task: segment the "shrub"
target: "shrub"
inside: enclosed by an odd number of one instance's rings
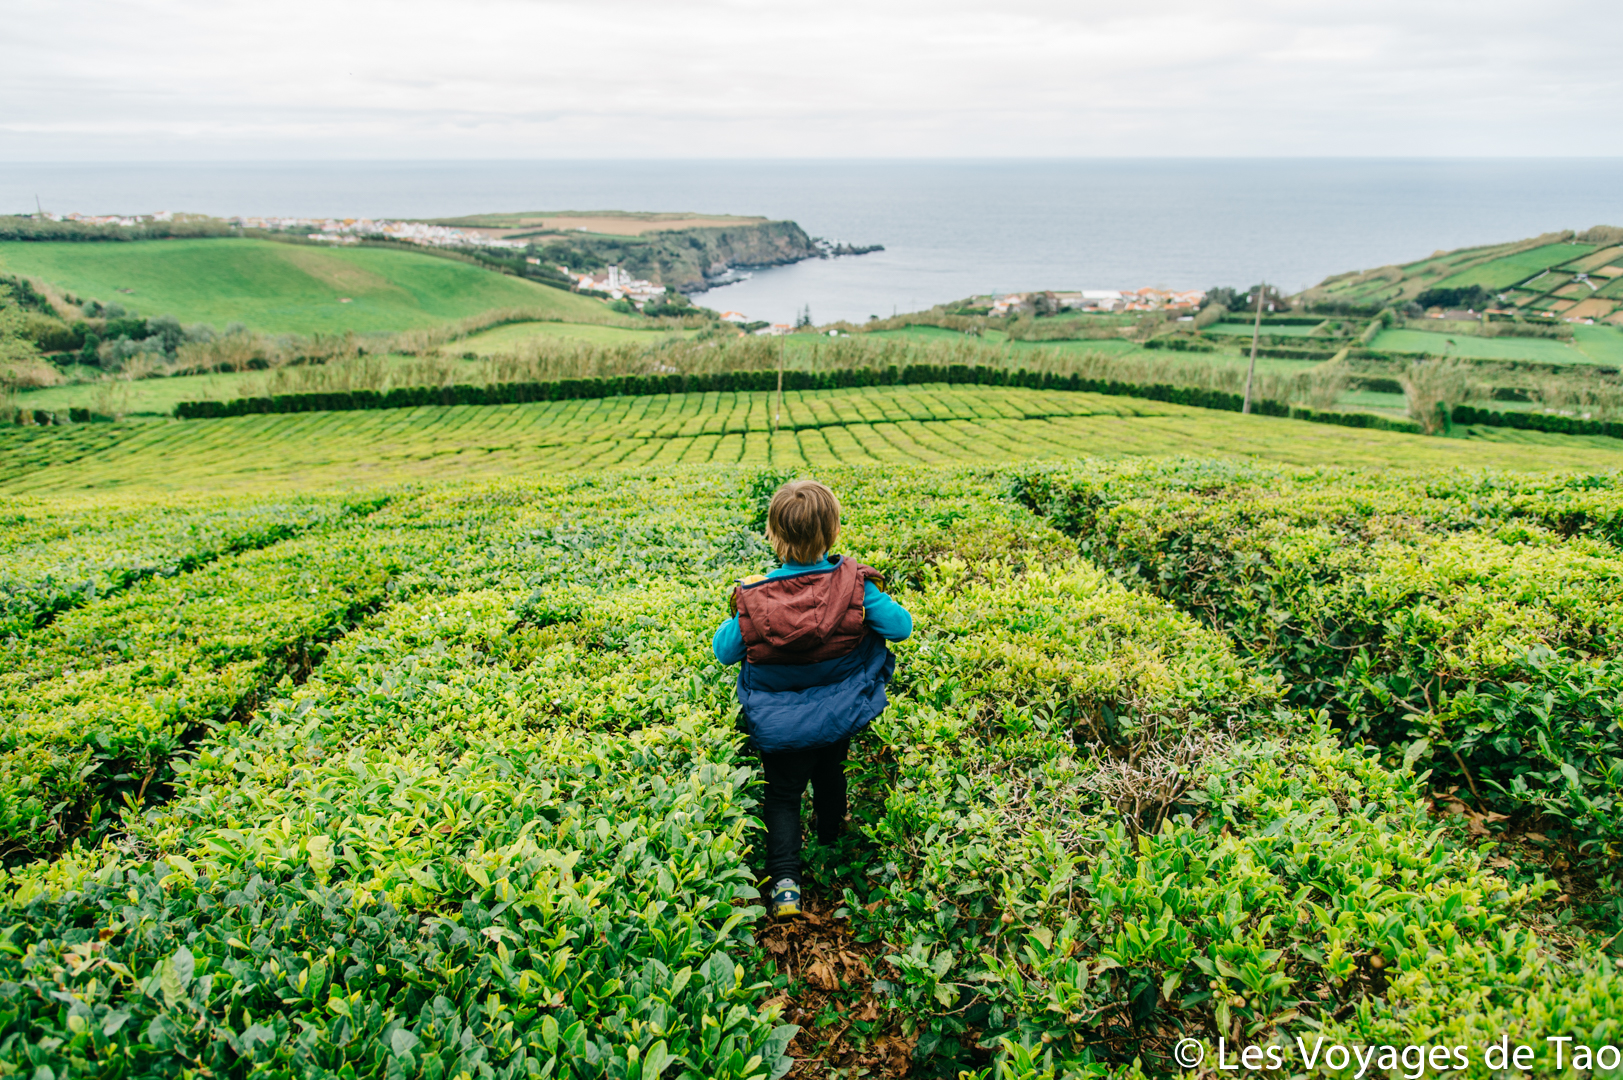
[[[1433,434],[1448,427],[1451,422],[1451,406],[1481,396],[1482,392],[1472,365],[1453,359],[1443,360],[1424,360],[1411,363],[1399,377],[1407,402],[1409,416],[1419,424],[1425,433]]]
[[[1431,288],[1423,291],[1417,295],[1414,302],[1422,308],[1439,307],[1453,309],[1467,309],[1478,310],[1487,307],[1493,296],[1479,284],[1460,288]]]
[[[1606,866],[1623,848],[1615,811],[1623,794],[1623,734],[1607,701],[1623,692],[1623,668],[1612,662],[1613,641],[1623,628],[1623,581],[1616,549],[1584,539],[1564,540],[1538,521],[1569,521],[1582,487],[1544,492],[1448,485],[1434,494],[1423,482],[1383,484],[1355,474],[1249,469],[1212,464],[1180,463],[1062,471],[1026,469],[1013,482],[1016,496],[1079,539],[1083,551],[1129,580],[1185,607],[1225,630],[1286,680],[1293,704],[1329,710],[1346,734],[1387,749],[1391,755],[1421,754],[1444,776],[1471,787],[1483,806],[1555,813],[1579,847]],[[1589,501],[1615,518],[1615,495]]]

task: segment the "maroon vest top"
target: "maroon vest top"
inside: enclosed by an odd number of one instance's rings
[[[746,580],[736,587],[732,596],[749,662],[761,664],[811,664],[843,656],[857,647],[867,632],[865,625],[864,588],[866,580],[883,580],[880,572],[842,556],[833,570],[810,572],[787,577]]]

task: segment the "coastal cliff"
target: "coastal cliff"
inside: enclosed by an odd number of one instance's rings
[[[784,265],[821,255],[819,248],[798,224],[791,221],[771,221],[716,227],[703,227],[647,233],[641,236],[615,240],[595,239],[573,242],[608,262],[617,262],[632,275],[686,293],[701,292],[739,269]]]

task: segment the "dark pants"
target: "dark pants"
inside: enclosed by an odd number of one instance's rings
[[[802,800],[808,781],[812,787],[820,843],[831,844],[839,837],[847,807],[847,785],[844,766],[850,742],[849,737],[829,746],[807,750],[760,755],[766,783],[761,814],[767,829],[766,868],[770,884],[786,877],[800,883],[800,856],[802,841],[800,814]]]

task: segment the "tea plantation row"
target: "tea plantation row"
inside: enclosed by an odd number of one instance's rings
[[[1084,455],[1112,457],[1173,454],[1257,455],[1273,461],[1407,468],[1608,469],[1623,467],[1623,441],[1596,436],[1566,436],[1502,428],[1456,429],[1457,438],[1431,438],[1386,431],[1355,429],[1096,394],[955,385],[785,392],[781,414],[772,393],[718,393],[577,400],[526,405],[430,407],[380,411],[260,415],[184,422],[133,422],[0,429],[0,489],[10,497],[94,491],[313,491],[407,482],[697,464],[821,468],[842,465],[971,465]]]
[[[757,770],[733,731],[732,677],[708,653],[729,580],[772,564],[758,531],[759,500],[783,475],[712,467],[623,476],[396,489],[367,500],[296,503],[226,499],[181,508],[197,543],[159,525],[137,544],[130,522],[166,509],[130,500],[106,516],[104,567],[194,559],[189,568],[124,577],[12,632],[0,671],[11,739],[0,751],[7,863],[0,949],[0,1074],[43,1076],[781,1077],[790,1067],[778,976],[751,933],[762,914],[751,862]],[[857,1037],[893,1030],[910,1042],[920,1075],[1043,1076],[1168,1069],[1177,1037],[1271,1039],[1321,1032],[1350,1041],[1458,1041],[1562,1032],[1619,1042],[1623,981],[1610,959],[1573,932],[1547,933],[1548,881],[1512,882],[1465,831],[1432,814],[1422,780],[1347,743],[1296,686],[1234,651],[1223,632],[1078,557],[1073,537],[1003,496],[1010,483],[1044,512],[1091,475],[895,468],[823,470],[848,505],[841,548],[884,570],[917,618],[887,711],[853,751],[856,874],[834,881],[857,936],[886,944],[874,987],[889,1011]],[[1576,497],[1506,488],[1491,514],[1460,498],[1449,536],[1539,535],[1520,547],[1600,561],[1607,526],[1571,541],[1536,515]],[[20,595],[98,551],[96,523],[41,501],[19,523]],[[1600,492],[1584,521],[1607,521]]]
[[[1411,478],[1183,461],[1120,467],[1068,467],[1023,472],[1014,482],[1015,495],[1081,541],[1082,551],[1126,582],[1175,602],[1231,636],[1283,680],[1293,706],[1328,710],[1347,739],[1390,748],[1389,760],[1419,761],[1462,790],[1479,810],[1510,814],[1564,836],[1604,887],[1613,922],[1623,918],[1623,882],[1617,871],[1623,844],[1623,664],[1623,485],[1615,475],[1513,481],[1480,476]]]

